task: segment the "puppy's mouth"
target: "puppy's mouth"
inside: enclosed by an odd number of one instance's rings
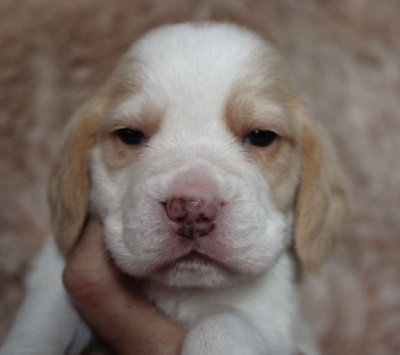
[[[177,267],[181,269],[193,270],[203,266],[212,266],[221,268],[222,266],[219,262],[213,259],[208,256],[197,251],[194,250],[176,259],[167,262],[161,265],[158,269],[158,271],[166,271],[169,269]]]
[[[197,263],[204,264],[215,263],[212,259],[207,256],[196,251],[191,251],[191,252],[177,259],[174,263]]]

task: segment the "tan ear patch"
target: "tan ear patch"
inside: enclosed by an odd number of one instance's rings
[[[101,131],[100,122],[109,111],[110,107],[114,107],[117,103],[139,91],[141,79],[139,67],[140,59],[132,55],[126,55],[122,59],[103,87],[96,96],[87,103],[73,118],[66,131],[63,143],[50,177],[49,192],[49,199],[54,236],[61,252],[66,255],[77,242],[86,218],[89,200],[89,153]]]
[[[67,254],[74,246],[79,236],[86,218],[89,194],[89,181],[88,160],[89,151],[93,144],[95,139],[97,126],[102,109],[104,103],[98,98],[91,101],[82,108],[73,118],[67,130],[65,138],[50,177],[49,192],[49,198],[53,231],[57,243],[62,253]]]
[[[296,209],[295,222],[295,245],[298,256],[308,270],[314,272],[318,271],[328,256],[334,242],[341,230],[347,209],[347,203],[341,173],[332,148],[322,130],[315,126],[299,106],[297,112],[301,127],[302,145],[302,177]]]

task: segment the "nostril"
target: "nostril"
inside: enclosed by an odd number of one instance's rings
[[[189,206],[188,205],[188,201],[182,198],[172,198],[168,200],[167,200],[164,207],[165,207],[166,213],[168,217],[171,221],[178,222],[183,222],[187,219]]]
[[[169,199],[163,204],[168,218],[170,221],[174,222],[175,228],[178,234],[191,239],[197,236],[207,235],[214,227],[214,222],[217,218],[219,214],[221,206],[221,202],[215,199],[210,199],[190,197],[182,196],[184,197],[173,197]]]
[[[208,221],[212,222],[213,221],[218,217],[220,210],[221,205],[219,202],[215,201],[203,201],[202,205],[199,208],[199,212],[197,216],[197,220],[200,221],[204,221],[204,222]]]

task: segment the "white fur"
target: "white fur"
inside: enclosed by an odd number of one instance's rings
[[[141,91],[124,100],[111,111],[113,116],[128,120],[149,104],[163,115],[161,127],[136,162],[112,174],[107,171],[99,145],[91,151],[92,204],[105,223],[106,243],[118,265],[127,273],[147,280],[147,295],[161,311],[190,329],[183,346],[182,354],[292,354],[300,350],[307,354],[317,353],[301,319],[294,280],[294,266],[287,250],[292,234],[293,212],[284,214],[278,210],[272,198],[269,184],[221,121],[225,100],[234,84],[246,78],[258,80],[249,63],[257,50],[265,47],[264,42],[251,33],[230,25],[203,26],[180,25],[166,27],[153,31],[133,47],[132,52],[142,60]],[[1,354],[60,354],[69,346],[79,323],[79,316],[70,304],[61,284],[62,260],[56,253],[53,242],[49,242],[38,261],[38,269],[31,278],[27,300]],[[210,235],[190,242],[171,236],[162,202],[178,193],[192,178],[200,186],[208,186],[211,193],[224,203],[216,227]],[[191,261],[177,261],[193,249],[217,262]],[[272,114],[281,115],[279,107],[270,107]],[[87,338],[83,336],[82,347]]]
[[[27,281],[27,296],[19,312],[15,323],[11,331],[8,335],[0,351],[0,355],[13,355],[44,354],[49,355],[64,354],[80,354],[84,347],[89,341],[91,336],[89,329],[70,301],[62,284],[62,273],[65,263],[58,251],[53,238],[49,237],[36,261],[32,266],[32,272]]]
[[[123,117],[134,126],[134,118],[139,110],[149,102],[156,111],[163,113],[162,126],[136,163],[109,177],[104,167],[99,149],[94,149],[92,156],[92,167],[93,197],[95,209],[102,212],[102,218],[105,222],[106,240],[111,251],[119,266],[127,272],[137,277],[148,276],[150,269],[155,269],[164,263],[186,254],[191,245],[181,246],[180,240],[171,238],[168,232],[165,213],[160,202],[169,198],[183,184],[180,180],[193,180],[209,186],[212,193],[225,203],[216,229],[211,237],[198,240],[198,251],[221,260],[241,274],[258,274],[274,263],[288,245],[291,235],[291,215],[284,216],[277,211],[271,199],[268,184],[254,164],[248,160],[241,146],[235,142],[222,119],[225,101],[235,83],[249,76],[250,63],[256,50],[266,46],[258,37],[232,26],[212,26],[201,29],[186,25],[163,28],[151,33],[133,47],[132,52],[141,58],[143,74],[140,91],[114,108],[113,115],[119,118]],[[204,278],[206,283],[224,283],[229,276],[223,269],[213,269],[211,274],[207,273]],[[172,282],[176,286],[191,286],[178,278],[175,268],[172,277],[163,274],[164,281]],[[187,275],[187,281],[193,280],[193,275]],[[196,280],[203,275],[196,273]],[[187,58],[190,52],[190,64]]]

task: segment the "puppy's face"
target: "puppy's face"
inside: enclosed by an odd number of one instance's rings
[[[138,42],[124,58],[103,90],[78,118],[80,122],[70,131],[86,132],[86,146],[75,148],[83,138],[75,138],[76,142],[67,144],[85,175],[89,164],[90,184],[83,186],[83,190],[90,190],[91,207],[104,221],[106,243],[117,264],[132,276],[150,278],[170,286],[187,287],[215,287],[264,272],[275,262],[293,240],[294,234],[309,233],[309,239],[315,238],[315,231],[326,229],[326,215],[330,214],[333,223],[339,223],[342,192],[333,171],[325,173],[321,165],[323,155],[315,129],[302,115],[298,102],[283,74],[273,50],[255,35],[233,26],[225,25],[178,25],[155,30]],[[308,207],[302,201],[304,194],[323,203],[323,218],[316,216],[322,211],[307,212]],[[313,247],[317,259],[324,257],[332,239],[330,235]],[[70,233],[59,238],[61,244],[72,245]],[[330,213],[326,202],[329,197],[333,199],[335,211]],[[337,187],[340,197],[331,197],[332,185]],[[299,246],[308,237],[298,237]],[[85,179],[81,172],[75,173],[78,179]],[[80,197],[86,207],[87,196]],[[303,169],[311,169],[307,177]],[[328,183],[330,195],[325,190]]]

